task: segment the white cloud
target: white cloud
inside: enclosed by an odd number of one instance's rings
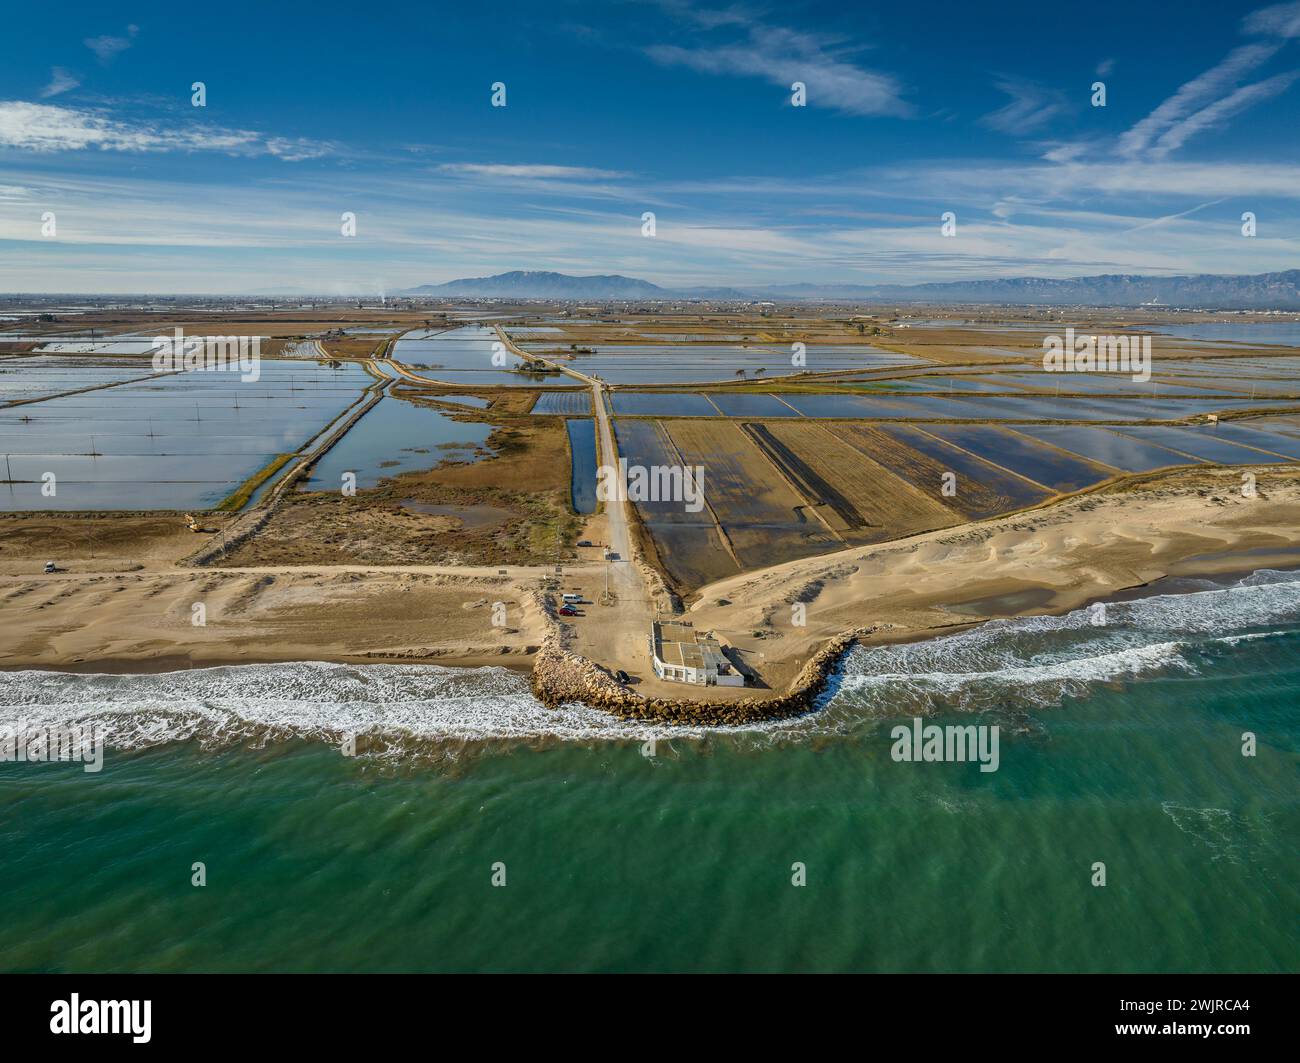
[[[1011,101],[998,110],[984,116],[980,120],[982,124],[1001,132],[1013,135],[1032,132],[1038,129],[1066,110],[1066,104],[1060,92],[1023,79],[1012,77],[1003,77],[996,82],[998,89],[1010,97]]]
[[[1246,33],[1268,35],[1286,38],[1300,37],[1300,2],[1278,4],[1253,12],[1243,20],[1242,31]]]
[[[52,67],[50,83],[40,92],[43,98],[51,97],[78,87],[81,83],[79,76],[72,73],[61,67]]]
[[[1243,45],[1235,48],[1218,64],[1180,87],[1175,94],[1165,100],[1145,118],[1137,123],[1121,136],[1119,146],[1122,153],[1131,157],[1145,151],[1153,141],[1168,134],[1180,123],[1197,112],[1223,98],[1249,73],[1273,57],[1281,45],[1270,43]],[[1172,137],[1181,144],[1187,137]]]
[[[788,91],[793,82],[800,81],[806,85],[808,106],[825,107],[858,116],[909,115],[913,108],[901,98],[902,87],[892,76],[862,68],[847,60],[847,50],[839,47],[840,42],[804,32],[749,23],[745,40],[723,45],[688,48],[675,45],[651,45],[644,52],[661,65],[682,66],[704,73],[759,77]],[[739,16],[729,15],[718,25],[732,26],[743,23]]]
[[[198,126],[164,128],[155,124],[122,122],[93,111],[62,106],[14,101],[0,101],[0,146],[44,153],[92,149],[134,152],[213,151],[252,155],[267,154],[291,161],[327,154],[328,147],[314,142],[264,137],[257,132]]]
[[[1300,72],[1289,72],[1240,88],[1223,98],[1193,114],[1166,131],[1151,149],[1152,157],[1163,158],[1183,145],[1186,141],[1199,132],[1223,125],[1228,119],[1258,102],[1280,94],[1290,87],[1300,76]]]
[[[138,26],[129,24],[126,37],[120,37],[108,35],[84,39],[83,44],[94,52],[101,62],[107,63],[118,54],[130,48],[138,32]]]
[[[493,178],[530,179],[606,179],[627,176],[621,172],[595,168],[540,164],[499,164],[447,163],[437,167],[441,172]]]

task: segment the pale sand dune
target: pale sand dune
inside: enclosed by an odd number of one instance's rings
[[[947,607],[1025,591],[1038,591],[1034,606],[1007,611],[1060,612],[1167,575],[1221,572],[1300,562],[1287,552],[1300,549],[1300,472],[1283,469],[1260,475],[1258,497],[1242,498],[1240,470],[1201,470],[1153,479],[1142,485],[1076,498],[1041,510],[787,564],[761,572],[738,575],[706,587],[691,611],[691,621],[735,646],[773,689],[783,687],[821,643],[842,631],[865,625],[881,625],[870,641],[906,640],[1004,613],[1000,610],[956,612]],[[803,601],[805,626],[797,626],[794,604]],[[1277,547],[1276,557],[1256,551]]]

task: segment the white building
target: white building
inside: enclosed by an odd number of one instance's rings
[[[654,671],[660,679],[701,685],[744,686],[744,676],[737,671],[723,653],[716,639],[697,635],[690,622],[668,621],[653,621],[650,642]]]

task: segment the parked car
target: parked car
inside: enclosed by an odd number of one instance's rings
[[[592,542],[588,540],[580,540],[575,544],[579,547],[589,547],[594,546]]]
[[[619,683],[626,685],[630,683],[630,676],[623,670],[620,669],[615,672],[615,677]]]
[[[558,613],[562,616],[576,616],[578,611],[566,604],[559,609]]]

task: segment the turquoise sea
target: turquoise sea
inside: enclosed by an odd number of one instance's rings
[[[1184,581],[1155,596],[1064,616],[1004,621],[921,645],[852,651],[818,712],[788,723],[732,732],[654,730],[618,723],[590,709],[547,710],[529,696],[525,677],[502,670],[308,664],[239,666],[136,677],[0,672],[0,728],[94,722],[109,743],[101,773],[73,764],[0,763],[0,969],[77,971],[1293,971],[1300,967],[1297,768],[1300,745],[1300,576],[1262,571],[1226,586]],[[929,723],[998,725],[999,770],[985,773],[971,763],[909,763],[892,760],[890,728],[920,715]],[[346,733],[361,734],[359,756],[339,752]],[[1257,756],[1242,756],[1244,731],[1256,735]],[[206,886],[191,885],[195,862],[205,865]],[[1092,885],[1095,863],[1105,863],[1106,886]],[[806,886],[792,885],[795,863],[805,865]]]

